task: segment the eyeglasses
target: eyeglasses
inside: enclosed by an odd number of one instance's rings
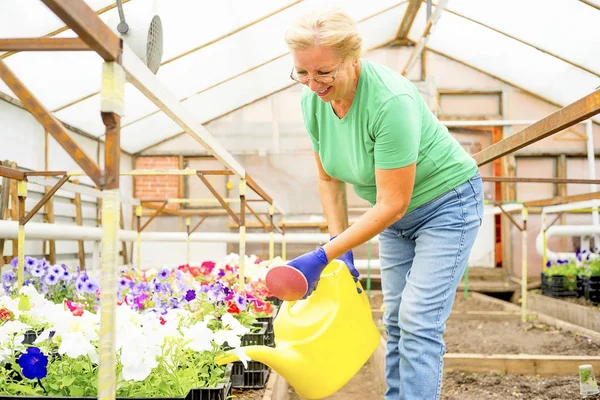
[[[298,75],[293,66],[290,76],[291,79],[300,83],[304,84],[308,84],[310,80],[314,80],[316,82],[325,84],[329,84],[335,81],[338,72],[343,62],[338,65],[338,66],[333,73],[320,75],[316,75],[315,77],[311,78],[304,74]]]

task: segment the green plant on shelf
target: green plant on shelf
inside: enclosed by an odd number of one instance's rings
[[[580,266],[579,267],[575,261],[571,261],[567,263],[560,263],[551,267],[547,269],[545,273],[547,277],[558,276],[562,276],[566,278],[565,288],[571,291],[576,289],[576,279],[577,275],[581,273],[584,269]]]

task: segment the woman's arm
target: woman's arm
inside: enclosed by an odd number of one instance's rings
[[[347,200],[346,195],[346,187],[345,183],[334,178],[328,175],[323,168],[319,154],[315,151],[315,157],[318,169],[319,182],[318,187],[321,204],[328,224],[330,236],[338,235],[348,228]]]
[[[328,260],[332,260],[349,250],[367,241],[381,232],[390,225],[401,218],[405,214],[411,199],[415,177],[416,163],[404,167],[393,169],[375,169],[377,193],[376,205],[364,214],[350,227],[340,234],[337,238],[323,246]]]

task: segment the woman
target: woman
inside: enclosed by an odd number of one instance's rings
[[[329,261],[338,258],[343,259],[354,276],[358,275],[354,267],[351,249],[379,234],[379,251],[385,311],[384,322],[387,333],[386,372],[386,399],[439,399],[445,349],[442,337],[467,260],[482,221],[483,207],[482,184],[476,164],[430,111],[414,85],[401,75],[385,67],[361,58],[361,39],[354,21],[340,9],[327,9],[305,15],[295,21],[284,37],[295,59],[291,77],[304,85],[301,103],[303,116],[314,150],[319,173],[319,193],[332,240],[314,251],[302,255],[289,263],[305,275],[309,284],[308,296],[316,289],[320,274]],[[345,182],[351,183],[359,196],[369,201],[372,207],[348,228]]]

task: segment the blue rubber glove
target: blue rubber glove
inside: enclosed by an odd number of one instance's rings
[[[306,277],[308,284],[308,289],[303,299],[306,299],[316,288],[322,272],[329,263],[328,259],[323,247],[319,246],[316,250],[304,254],[294,259],[287,264],[297,269]]]
[[[360,274],[357,270],[354,265],[354,259],[352,250],[348,251],[337,258],[345,263],[351,274],[354,278],[354,281],[357,282]],[[338,235],[334,236],[329,240],[331,241],[337,237],[337,236]]]

